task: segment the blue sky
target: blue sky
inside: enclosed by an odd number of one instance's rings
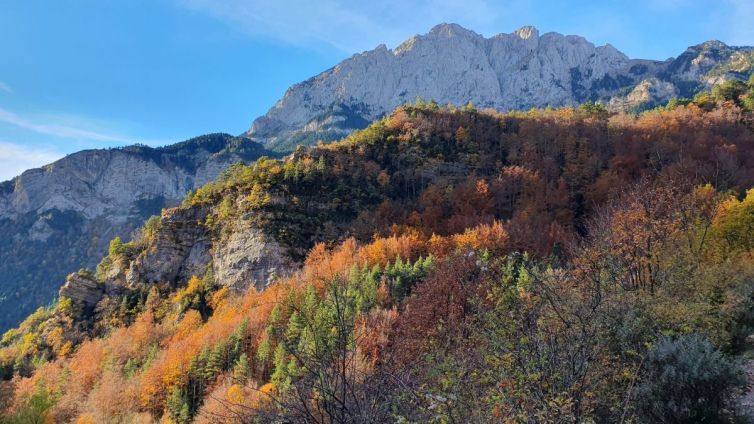
[[[687,46],[713,38],[735,45],[754,45],[754,0],[567,0],[563,1],[483,0],[368,0],[273,0],[110,0],[28,1],[0,0],[0,180],[8,179],[28,168],[43,165],[76,150],[117,146],[138,142],[159,146],[210,132],[242,133],[281,96],[289,85],[307,78],[356,53],[384,43],[392,48],[415,33],[423,33],[439,22],[456,22],[487,36],[512,31],[524,25],[535,25],[543,32],[552,31],[582,35],[596,44],[610,43],[632,57],[663,59],[680,54]]]

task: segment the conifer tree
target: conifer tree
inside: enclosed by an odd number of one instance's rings
[[[250,372],[250,367],[248,359],[245,353],[242,353],[236,362],[233,369],[233,378],[236,383],[241,384],[246,381],[249,376]]]
[[[166,402],[166,411],[173,421],[179,424],[184,424],[189,422],[190,417],[189,408],[181,389],[177,386],[173,386],[170,394]]]

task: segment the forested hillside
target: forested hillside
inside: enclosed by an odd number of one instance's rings
[[[50,304],[67,274],[83,267],[93,267],[107,250],[108,242],[116,236],[128,240],[149,216],[159,213],[162,208],[179,204],[187,192],[215,179],[222,170],[237,162],[248,163],[265,154],[269,154],[262,146],[246,138],[220,134],[210,134],[160,148],[137,145],[113,149],[100,149],[77,152],[44,167],[27,171],[13,180],[0,183],[0,305],[0,333],[17,325],[39,306]]]
[[[733,422],[746,419],[737,401],[746,384],[739,357],[747,350],[747,337],[754,332],[754,121],[751,109],[754,84],[729,83],[712,92],[637,115],[611,114],[599,105],[505,113],[416,102],[337,143],[299,149],[282,161],[264,158],[249,166],[238,165],[188,196],[181,205],[149,220],[133,242],[114,240],[99,267],[70,275],[57,304],[39,310],[3,336],[0,357],[3,408],[7,422],[171,422],[175,423],[358,422]]]

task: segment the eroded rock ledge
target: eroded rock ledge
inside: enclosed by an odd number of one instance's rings
[[[104,285],[96,281],[93,276],[86,273],[78,272],[67,275],[66,282],[59,290],[59,295],[71,300],[73,304],[84,309],[91,309],[100,301],[104,294]]]

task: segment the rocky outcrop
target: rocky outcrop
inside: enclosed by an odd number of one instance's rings
[[[651,78],[641,82],[635,87],[626,96],[616,96],[610,99],[607,106],[609,110],[617,112],[620,111],[638,111],[644,108],[665,104],[670,100],[680,96],[680,91],[673,83],[659,80],[658,78]]]
[[[213,250],[213,269],[216,280],[223,285],[241,291],[252,285],[258,290],[262,290],[276,277],[283,276],[291,272],[294,266],[286,251],[279,243],[256,228],[240,221],[226,238],[217,243]]]
[[[751,47],[742,48],[728,46],[720,41],[712,40],[689,48],[677,58],[669,61],[659,74],[660,79],[672,82],[679,87],[682,95],[687,96],[692,96],[697,89],[706,87],[728,77],[746,77],[751,71],[751,60],[747,63],[740,62],[753,52]]]
[[[86,310],[94,307],[104,295],[104,286],[96,281],[93,276],[78,272],[67,275],[65,284],[60,288],[59,293],[60,296],[71,300],[73,304]]]
[[[126,274],[126,285],[133,285],[139,283],[153,283],[160,282],[173,283],[181,279],[185,280],[193,275],[202,276],[211,259],[209,255],[210,241],[210,235],[204,224],[207,213],[203,208],[174,208],[163,211],[161,218],[162,222],[159,230],[150,244],[131,264]]]
[[[613,103],[614,107],[624,104],[633,109],[640,98],[647,97],[639,106],[661,102],[670,92],[685,96],[722,79],[734,77],[742,78],[752,72],[746,61],[753,49],[730,47],[716,40],[692,47],[676,59],[664,61],[631,59],[610,45],[596,46],[582,37],[552,33],[540,34],[536,28],[524,27],[510,34],[500,34],[487,38],[454,24],[440,24],[425,35],[414,36],[393,50],[382,45],[373,50],[355,55],[323,73],[291,87],[266,115],[255,120],[247,135],[276,148],[292,148],[294,143],[336,138],[363,127],[402,104],[415,101],[416,96],[441,103],[465,104],[471,100],[476,106],[506,110],[578,104],[590,100],[609,102],[614,97],[624,98]]]
[[[44,167],[27,171],[17,178],[0,184],[0,307],[0,333],[38,307],[48,303],[54,298],[60,283],[67,274],[82,267],[93,269],[106,252],[109,241],[118,235],[126,242],[149,216],[159,214],[162,208],[176,206],[187,193],[216,178],[219,173],[234,163],[252,161],[268,152],[260,145],[244,137],[235,137],[225,134],[212,134],[161,148],[133,146],[116,149],[90,150],[75,153]],[[195,243],[187,254],[196,262],[206,262],[201,243]],[[157,273],[149,278],[166,278],[171,273]]]
[[[275,277],[289,274],[295,267],[285,248],[261,230],[244,220],[233,221],[225,223],[228,227],[214,234],[205,226],[208,211],[200,207],[166,209],[163,213],[160,227],[147,247],[133,259],[125,272],[124,284],[130,287],[143,283],[156,283],[183,284],[192,276],[203,276],[210,265],[217,283],[241,293],[252,286],[262,291]],[[116,276],[108,284],[118,285]]]

